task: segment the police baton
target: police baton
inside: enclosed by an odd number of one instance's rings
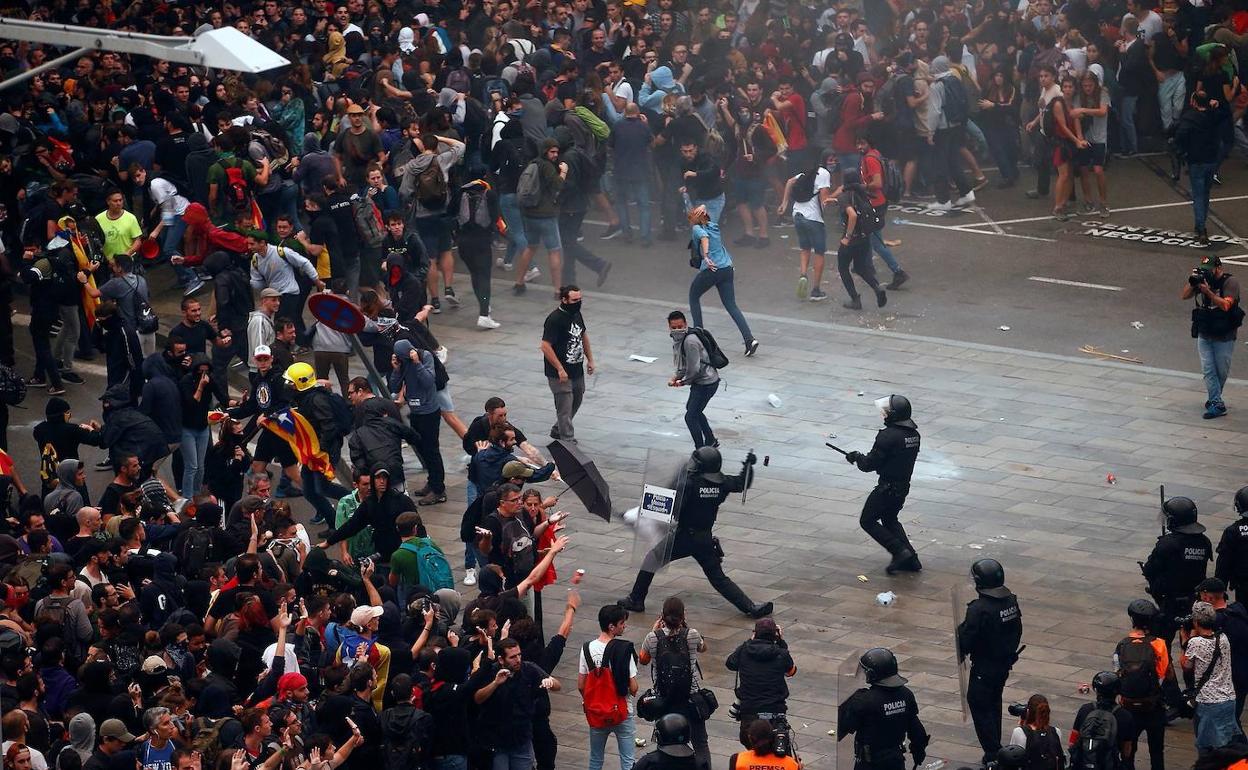
[[[843,455],[843,456],[847,456],[847,452],[832,444],[828,442],[825,442],[825,446]]]
[[[1160,527],[1162,536],[1166,535],[1166,519],[1165,502],[1166,502],[1164,490],[1164,483],[1159,486],[1159,494],[1161,509],[1161,520]]]
[[[742,492],[742,505],[744,506],[747,500],[748,490],[754,476],[753,466],[757,463],[757,458],[752,448],[748,451],[745,463],[744,473],[745,479]],[[764,456],[763,466],[769,465],[769,456]]]

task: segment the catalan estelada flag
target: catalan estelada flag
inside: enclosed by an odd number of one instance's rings
[[[317,435],[310,422],[295,409],[289,408],[275,413],[269,417],[260,417],[259,424],[288,443],[299,462],[309,469],[320,473],[332,481],[335,477],[332,463],[328,455],[320,447]]]

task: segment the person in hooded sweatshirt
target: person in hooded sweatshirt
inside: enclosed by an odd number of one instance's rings
[[[406,443],[419,453],[420,437],[414,429],[393,417],[389,408],[392,403],[385,399],[372,397],[361,400],[355,407],[355,428],[347,441],[351,462],[356,468],[371,469],[385,468],[397,482],[403,479],[402,445]]]
[[[121,457],[132,455],[138,456],[144,477],[150,473],[152,463],[168,455],[168,446],[160,429],[155,422],[141,412],[132,402],[128,386],[124,383],[108,387],[102,396],[104,424],[101,433],[103,446],[108,450],[110,462],[117,468]]]
[[[59,511],[58,516],[71,520],[84,505],[84,498],[78,487],[79,475],[84,471],[84,462],[71,458],[59,462],[56,469],[57,486],[45,495],[43,499],[44,510],[50,514],[54,511]]]
[[[189,185],[192,201],[202,205],[207,204],[209,196],[208,171],[217,160],[216,153],[212,150],[206,137],[197,132],[193,132],[187,139],[188,152],[185,163],[185,176]]]
[[[394,400],[402,397],[409,409],[409,422],[420,438],[418,452],[422,464],[428,472],[427,484],[417,493],[419,505],[431,505],[445,502],[445,472],[438,441],[441,416],[437,398],[436,373],[433,355],[429,350],[417,349],[407,339],[399,339],[394,344],[395,357],[394,367],[388,378],[389,389]]]
[[[32,432],[35,443],[41,455],[48,456],[55,461],[79,458],[81,444],[100,447],[104,445],[99,423],[93,420],[86,423],[71,422],[71,407],[67,401],[58,397],[50,397],[45,405],[45,420],[35,425]],[[45,481],[42,494],[46,496],[51,490],[49,481]],[[83,494],[84,504],[89,503],[89,496],[85,490],[80,490]]]
[[[372,526],[374,542],[383,565],[388,565],[390,556],[402,545],[395,521],[401,513],[416,510],[416,504],[406,495],[392,486],[390,471],[386,466],[378,465],[372,469],[370,492],[343,526],[329,532],[321,546],[333,545],[354,535],[367,526]]]
[[[153,420],[161,430],[172,453],[176,450],[182,439],[182,415],[181,398],[178,382],[185,371],[185,343],[170,337],[164,349],[148,356],[143,360],[142,369],[145,380],[139,402],[140,411]],[[175,457],[178,461],[173,469],[175,479],[181,476],[181,455]]]
[[[153,560],[154,573],[151,582],[144,586],[140,594],[140,606],[144,617],[150,627],[159,628],[178,610],[185,606],[185,600],[176,576],[177,558],[171,553],[162,553]]]
[[[466,767],[471,744],[469,713],[473,694],[465,685],[472,662],[471,654],[468,650],[458,647],[447,647],[438,652],[432,685],[424,697],[424,709],[433,719],[433,741],[430,753],[435,767]]]
[[[381,729],[386,742],[393,746],[419,746],[421,757],[430,757],[433,748],[435,722],[432,716],[413,705],[413,689],[411,676],[405,673],[396,675],[390,686],[395,705],[383,711],[380,716]]]
[[[307,132],[303,138],[303,153],[298,166],[293,173],[293,180],[300,185],[301,192],[304,196],[316,194],[321,192],[321,181],[327,176],[336,174],[333,155],[322,148],[319,136],[314,132]]]
[[[753,636],[737,647],[728,657],[725,665],[729,670],[737,673],[736,695],[742,729],[742,744],[746,745],[746,727],[761,713],[782,714],[787,712],[787,698],[789,693],[786,679],[795,675],[797,669],[779,627],[772,618],[762,618],[756,621]]]

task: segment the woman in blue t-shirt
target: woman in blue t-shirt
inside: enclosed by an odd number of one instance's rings
[[[738,327],[745,345],[745,356],[753,356],[760,344],[753,336],[744,316],[735,301],[734,273],[731,256],[723,245],[718,224],[712,222],[704,205],[698,205],[688,211],[688,220],[692,226],[690,249],[695,259],[701,260],[689,290],[689,304],[694,327],[702,327],[700,297],[713,287],[718,291],[722,304]]]

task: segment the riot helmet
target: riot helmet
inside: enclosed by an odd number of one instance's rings
[[[1196,520],[1198,515],[1196,504],[1188,497],[1175,497],[1166,501],[1163,505],[1163,511],[1166,517],[1166,525],[1172,532],[1187,534],[1199,534],[1204,532],[1206,528]]]
[[[896,659],[893,653],[886,648],[879,647],[868,650],[861,656],[859,664],[865,673],[867,682],[871,684],[876,684],[886,687],[898,687],[906,684],[907,680],[898,674],[898,668]]]
[[[1146,628],[1150,626],[1158,613],[1158,608],[1150,601],[1146,599],[1136,599],[1131,602],[1127,609],[1128,614],[1135,626],[1142,628]]]
[[[990,558],[977,559],[972,565],[970,573],[974,581],[977,592],[995,598],[1006,598],[1012,594],[1005,586],[1005,575],[1003,567],[997,560]]]
[[[721,472],[722,464],[722,457],[720,452],[717,448],[710,446],[705,446],[694,450],[690,460],[690,468],[692,472],[700,475],[710,481],[717,483],[724,481],[724,477]]]
[[[1014,745],[1003,746],[998,752],[996,759],[996,767],[1002,770],[1014,770],[1022,768],[1026,765],[1027,751],[1025,747]]]
[[[874,403],[880,410],[886,425],[897,425],[913,429],[917,427],[911,418],[912,409],[909,400],[903,396],[894,394],[883,398],[877,399]]]
[[[693,756],[694,752],[689,744],[691,740],[691,727],[689,721],[684,715],[676,713],[670,713],[661,717],[656,723],[657,741],[661,752],[674,757],[684,757]]]
[[[1235,511],[1242,516],[1248,515],[1248,486],[1240,488],[1235,494],[1234,505]]]
[[[1091,686],[1100,700],[1112,700],[1116,698],[1120,691],[1120,679],[1116,673],[1109,671],[1101,671],[1092,678]]]

